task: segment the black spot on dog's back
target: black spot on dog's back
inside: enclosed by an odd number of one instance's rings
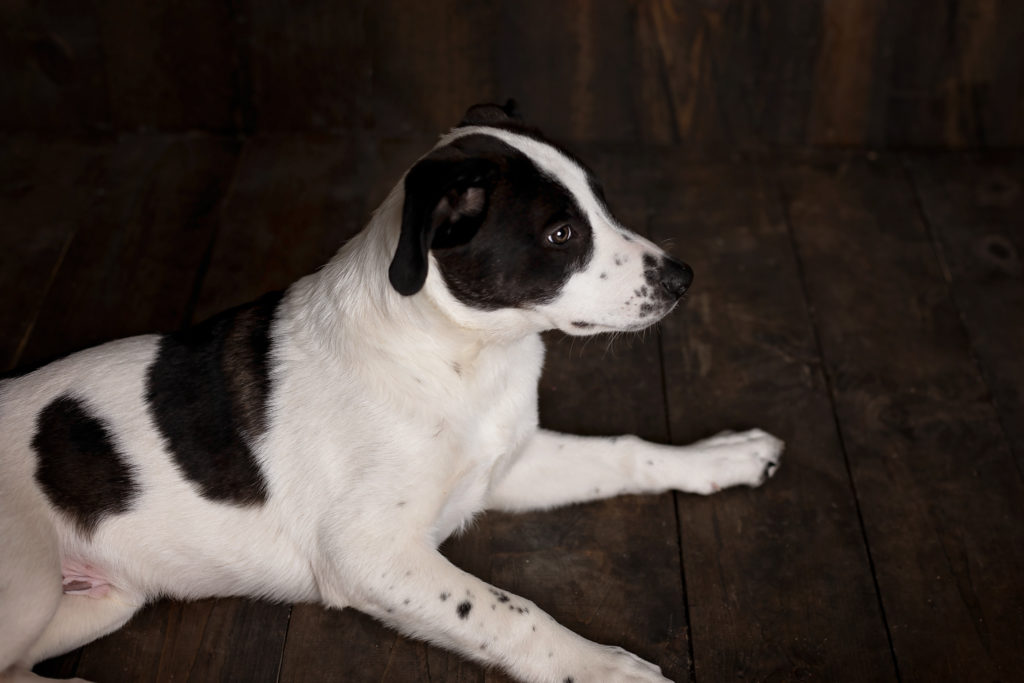
[[[69,515],[83,535],[90,536],[105,515],[127,512],[138,492],[125,457],[116,449],[107,426],[89,411],[82,401],[66,395],[53,400],[37,416],[37,429],[31,444],[38,457],[35,479],[54,506]]]
[[[244,505],[263,503],[267,495],[265,480],[252,451],[253,444],[266,430],[267,401],[271,390],[267,356],[271,350],[270,327],[283,293],[274,292],[252,303],[224,312],[188,330],[166,336],[161,340],[158,355],[148,372],[147,393],[151,414],[177,465],[186,477],[198,486],[202,495],[208,499]]]

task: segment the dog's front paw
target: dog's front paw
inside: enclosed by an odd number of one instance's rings
[[[724,432],[696,444],[706,454],[708,467],[705,493],[712,493],[727,487],[741,485],[756,487],[761,485],[774,475],[778,468],[785,442],[760,429],[753,429],[742,432]]]
[[[593,653],[589,653],[584,663],[561,680],[582,683],[586,681],[606,681],[610,683],[671,683],[670,679],[665,678],[661,673],[660,667],[645,660],[620,647],[598,645]]]

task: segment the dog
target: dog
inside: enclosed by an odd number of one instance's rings
[[[512,104],[476,106],[405,174],[367,224],[323,269],[277,292],[177,333],[126,338],[80,352],[0,383],[0,680],[37,680],[30,667],[117,629],[148,601],[162,595],[182,599],[237,595],[358,609],[413,637],[422,638],[529,682],[665,681],[658,667],[616,647],[598,645],[565,629],[533,603],[453,567],[436,549],[486,508],[522,512],[617,496],[678,490],[706,495],[734,485],[758,486],[775,473],[784,444],[761,430],[723,434],[683,448],[654,444],[632,436],[602,438],[565,435],[538,428],[537,388],[544,355],[540,332],[553,329],[577,336],[644,329],[672,311],[694,279],[690,268],[614,220],[595,177],[581,162],[521,121]]]

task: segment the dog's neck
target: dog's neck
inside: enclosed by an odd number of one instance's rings
[[[295,283],[289,293],[293,306],[294,333],[306,337],[318,347],[337,357],[354,357],[350,354],[357,346],[362,357],[369,355],[393,358],[397,363],[414,361],[421,367],[435,362],[470,370],[485,348],[516,343],[535,334],[513,325],[484,328],[466,323],[454,309],[458,309],[438,276],[429,277],[424,289],[412,296],[404,296],[395,291],[388,278],[388,269],[398,241],[403,194],[399,185],[375,213],[366,228],[348,242],[323,269]],[[373,339],[372,348],[363,349],[368,339]]]

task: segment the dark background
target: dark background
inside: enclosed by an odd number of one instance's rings
[[[725,429],[765,428],[788,442],[781,469],[767,486],[699,496],[633,496],[528,515],[490,515],[441,549],[457,566],[533,600],[575,632],[655,660],[674,681],[848,682],[1024,681],[1024,156],[1024,3],[1019,0],[725,0],[458,2],[0,0],[0,372],[121,336],[177,329],[290,282],[322,265],[365,221],[402,172],[475,102],[517,97],[526,118],[571,147],[597,171],[620,220],[692,264],[697,279],[682,308],[642,335],[574,341],[552,333],[539,393],[542,425],[584,434],[635,433],[656,442],[684,444]],[[118,632],[38,667],[44,673],[113,682],[508,681],[455,655],[397,635],[352,610],[222,599],[154,603]]]
[[[455,0],[322,2],[166,0],[4,0],[0,9],[0,129],[68,136],[124,132],[200,130],[221,133],[369,131],[375,136],[433,135],[451,125],[469,103],[515,95],[527,112],[557,138],[571,141],[682,142],[691,150],[754,150],[793,146],[976,148],[1024,144],[1024,4],[1016,0],[652,0],[461,2]]]

